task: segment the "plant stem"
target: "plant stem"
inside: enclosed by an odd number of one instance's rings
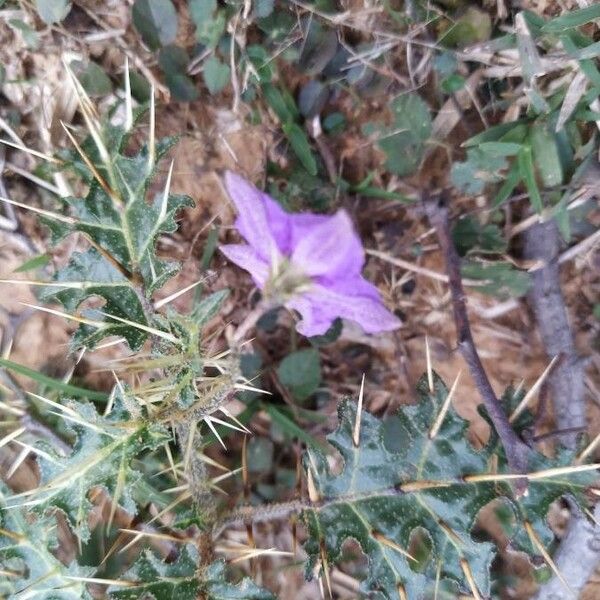
[[[453,309],[453,313],[457,334],[458,347],[469,368],[472,377],[504,448],[508,463],[514,473],[526,473],[530,449],[517,435],[510,424],[506,414],[492,387],[482,364],[474,342],[467,313],[465,295],[460,270],[460,258],[452,241],[448,208],[442,196],[424,199],[425,210],[431,225],[435,228],[440,246],[445,259]]]

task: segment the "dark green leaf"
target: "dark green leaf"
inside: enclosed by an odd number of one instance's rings
[[[14,28],[18,30],[22,36],[25,43],[27,47],[31,50],[37,50],[40,44],[40,40],[38,35],[36,31],[23,21],[19,19],[9,19],[8,23]]]
[[[71,9],[71,2],[68,0],[36,0],[36,8],[40,17],[46,24],[50,25],[62,21],[67,15]]]
[[[277,369],[277,374],[280,381],[292,394],[297,401],[302,402],[312,395],[317,389],[321,382],[321,369],[319,352],[315,349],[303,349],[290,354],[283,359]]]
[[[82,86],[89,96],[93,97],[106,95],[112,93],[112,83],[110,79],[101,67],[93,61],[89,61],[86,65],[80,62],[72,63],[74,71]]]
[[[552,187],[560,185],[563,181],[563,173],[556,136],[547,123],[537,121],[532,125],[529,139],[531,144],[534,162],[541,179],[545,187]]]
[[[600,4],[595,4],[590,6],[569,12],[552,19],[542,27],[542,32],[553,33],[557,33],[565,30],[584,25],[600,18]]]
[[[390,106],[393,113],[394,121],[390,129],[377,127],[378,145],[387,156],[386,167],[392,172],[401,176],[406,176],[416,171],[420,164],[425,147],[425,143],[430,136],[432,123],[429,110],[425,102],[416,94],[403,94],[394,100]]]
[[[177,14],[174,6],[171,0],[136,0],[132,10],[132,19],[135,27],[142,37],[143,41],[150,49],[155,50],[162,46],[173,43],[176,39],[178,23]]]
[[[15,268],[13,272],[18,273],[25,272],[38,269],[43,267],[48,264],[51,259],[51,256],[47,254],[42,254],[32,258],[28,260],[17,268]]]
[[[536,212],[541,213],[543,209],[543,202],[539,190],[535,176],[532,151],[530,146],[523,146],[518,155],[518,163],[520,175],[524,181],[528,192],[530,201],[533,208]]]
[[[33,509],[41,514],[49,508],[58,508],[63,512],[75,533],[83,542],[89,539],[88,517],[93,505],[88,496],[89,490],[95,486],[100,486],[107,490],[113,499],[131,514],[136,514],[137,507],[130,495],[130,489],[141,474],[131,467],[132,460],[146,450],[151,450],[168,441],[170,437],[167,430],[157,423],[147,423],[137,420],[126,410],[127,405],[138,408],[136,400],[117,390],[112,411],[108,417],[99,417],[93,405],[73,402],[65,403],[74,422],[73,429],[78,435],[70,455],[66,457],[57,454],[44,444],[44,453],[37,456],[41,477],[40,486],[29,496]]]
[[[301,46],[302,50],[298,62],[299,66],[306,74],[311,75],[319,74],[334,56],[336,52],[338,44],[337,37],[335,30],[325,28],[318,19],[310,19],[308,22],[308,30]]]
[[[106,393],[82,388],[51,378],[25,366],[14,362],[4,358],[0,358],[0,366],[26,377],[38,383],[51,389],[57,390],[71,397],[77,397],[104,402],[108,401],[108,396]]]
[[[203,78],[208,89],[211,94],[215,94],[222,90],[229,84],[231,74],[230,67],[215,56],[213,55],[205,61],[203,71]]]
[[[33,518],[30,512],[22,512],[20,508],[8,508],[6,498],[9,492],[4,484],[0,484],[0,570],[4,574],[0,581],[0,596],[4,598],[18,598],[25,590],[29,597],[38,600],[91,600],[91,596],[85,582],[75,579],[93,576],[94,568],[79,566],[74,560],[68,568],[51,552],[58,546],[56,519],[52,516]]]
[[[291,145],[294,152],[308,173],[314,176],[317,174],[317,164],[313,154],[306,134],[302,128],[297,123],[283,123],[282,128]]]

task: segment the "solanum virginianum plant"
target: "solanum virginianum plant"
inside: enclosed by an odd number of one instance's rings
[[[249,245],[224,245],[223,254],[250,273],[264,295],[257,310],[232,338],[232,349],[215,356],[207,354],[202,332],[207,321],[217,313],[228,290],[217,291],[198,300],[189,315],[168,308],[176,294],[157,301],[156,293],[179,267],[157,256],[157,237],[176,231],[176,211],[193,203],[189,197],[170,194],[171,167],[160,192],[153,193],[157,164],[176,140],[154,140],[154,100],[149,105],[149,141],[133,154],[129,149],[138,115],[129,110],[124,124],[115,125],[101,118],[71,73],[89,135],[81,142],[68,130],[74,149],[59,154],[59,166],[76,172],[87,186],[85,197],[66,199],[63,212],[33,208],[51,231],[53,244],[76,232],[88,240],[50,280],[24,282],[42,286],[41,300],[62,303],[62,309],[43,308],[80,324],[72,339],[72,349],[95,349],[102,343],[127,343],[132,353],[115,370],[115,386],[107,396],[61,385],[58,394],[31,395],[29,408],[47,416],[61,443],[38,439],[26,426],[8,433],[35,454],[39,470],[39,486],[19,492],[3,487],[0,532],[0,567],[5,575],[0,591],[6,597],[57,598],[92,598],[92,583],[114,598],[267,599],[274,596],[248,579],[228,583],[223,562],[214,559],[215,547],[225,528],[256,518],[277,518],[283,509],[301,512],[307,577],[319,576],[324,590],[330,589],[330,570],[343,561],[346,540],[357,541],[369,562],[360,586],[366,598],[456,598],[460,593],[483,599],[492,593],[491,565],[499,550],[493,542],[472,535],[481,508],[502,497],[513,515],[507,535],[514,549],[553,564],[548,550],[554,536],[546,523],[549,504],[566,494],[585,506],[585,493],[596,481],[595,465],[584,464],[580,455],[559,448],[551,459],[531,449],[526,472],[512,473],[494,431],[483,448],[475,448],[468,439],[466,422],[452,410],[452,391],[431,370],[418,384],[418,402],[383,420],[362,409],[362,400],[346,399],[339,406],[337,430],[328,437],[329,452],[307,449],[303,461],[308,496],[285,506],[223,506],[207,467],[205,428],[228,425],[248,433],[245,425],[233,420],[225,405],[239,389],[254,389],[241,375],[240,356],[244,336],[263,311],[279,304],[299,312],[298,332],[307,335],[323,334],[337,317],[353,320],[369,334],[396,329],[400,323],[385,307],[377,289],[361,276],[365,253],[346,212],[330,216],[286,213],[275,201],[238,176],[228,174],[226,184],[239,215],[236,228]],[[69,529],[78,549],[73,560],[61,562],[57,549],[57,527]],[[138,556],[111,564],[110,557],[143,538],[168,543],[136,551]],[[115,519],[125,513],[131,524],[115,537]],[[106,498],[109,509],[97,523],[98,498]],[[520,398],[509,390],[503,403],[508,412]],[[91,547],[104,547],[104,555],[94,558]],[[121,373],[135,374],[133,386]]]

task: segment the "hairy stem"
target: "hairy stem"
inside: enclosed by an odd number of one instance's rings
[[[460,270],[460,258],[452,241],[448,207],[441,197],[424,199],[425,209],[431,225],[435,228],[440,246],[446,262],[446,270],[449,281],[455,325],[456,326],[458,347],[469,369],[483,402],[503,445],[510,468],[516,473],[526,473],[530,449],[515,433],[492,387],[482,364],[474,342],[467,313],[465,295]]]

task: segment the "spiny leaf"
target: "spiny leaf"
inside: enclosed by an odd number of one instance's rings
[[[0,570],[4,573],[0,580],[0,597],[7,598],[27,597],[43,600],[91,600],[91,596],[84,584],[67,578],[89,576],[93,573],[93,568],[79,567],[75,562],[67,567],[57,559],[51,551],[57,547],[56,524],[54,517],[48,516],[35,519],[25,515],[19,510],[6,510],[5,503],[6,489],[2,483],[0,490]],[[9,572],[13,576],[5,576]]]
[[[303,512],[309,533],[306,549],[309,555],[308,574],[319,560],[334,564],[341,560],[343,542],[349,538],[357,540],[368,557],[369,568],[360,590],[373,598],[397,598],[399,587],[411,599],[422,599],[436,579],[459,586],[463,593],[474,594],[473,584],[482,597],[490,593],[490,566],[496,551],[491,543],[474,541],[471,532],[481,508],[497,497],[507,497],[520,521],[515,531],[515,543],[529,553],[537,553],[528,539],[525,527],[526,520],[544,543],[548,543],[551,533],[545,520],[549,504],[568,491],[581,502],[583,488],[596,478],[590,472],[563,474],[559,481],[543,474],[529,480],[529,495],[519,499],[502,474],[509,473],[505,460],[501,461],[496,476],[494,470],[495,440],[478,452],[467,440],[467,423],[449,409],[436,433],[432,436],[432,427],[448,393],[440,379],[435,375],[433,393],[429,392],[427,379],[424,375],[418,386],[420,403],[406,407],[384,422],[363,411],[358,446],[352,441],[356,420],[355,403],[347,401],[340,406],[338,429],[327,438],[345,462],[339,475],[332,474],[322,456],[312,449],[303,462],[313,483],[313,508]],[[536,472],[569,463],[566,454],[553,461],[534,452],[530,467]],[[418,563],[408,552],[416,537],[423,539]],[[488,479],[474,480],[467,475],[492,473]]]
[[[148,297],[178,271],[178,264],[158,260],[155,249],[156,237],[162,233],[170,233],[176,230],[175,214],[181,207],[194,205],[190,197],[170,194],[168,189],[169,177],[164,191],[157,194],[152,202],[148,202],[146,196],[155,172],[155,164],[146,145],[135,155],[123,155],[128,136],[122,128],[107,126],[102,130],[102,137],[109,156],[108,162],[101,157],[96,143],[89,138],[80,145],[86,160],[77,154],[65,155],[65,159],[89,184],[89,190],[85,198],[67,198],[75,218],[73,224],[61,225],[60,230],[53,227],[54,240],[58,240],[71,230],[85,233],[95,247],[84,254],[75,254],[67,266],[56,274],[55,281],[82,282],[86,289],[48,292],[46,298],[53,297],[62,302],[67,310],[73,311],[90,296],[101,296],[106,302],[102,311],[116,318],[115,322],[107,321],[107,326],[99,330],[82,327],[74,340],[76,344],[92,347],[102,338],[112,334],[123,336],[133,349],[140,348],[147,336],[148,316],[144,310],[142,294]],[[165,138],[156,144],[155,155],[157,161],[175,144],[175,138]],[[137,328],[117,319],[124,319],[143,326]],[[96,174],[92,173],[88,164],[92,164]]]
[[[123,575],[124,585],[122,589],[115,585],[108,589],[110,597],[119,600],[136,600],[142,598],[152,598],[159,600],[170,598],[181,600],[194,600],[199,597],[209,600],[271,600],[275,597],[269,592],[260,588],[249,579],[245,578],[237,585],[228,582],[225,577],[225,566],[222,561],[218,561],[199,571],[197,565],[199,557],[196,548],[191,545],[186,545],[177,560],[172,563],[166,563],[157,558],[151,551],[146,550],[131,568]]]
[[[74,402],[66,403],[67,411],[62,415],[69,427],[75,432],[77,437],[70,455],[66,457],[57,454],[45,444],[38,444],[44,454],[37,457],[41,475],[39,488],[9,498],[11,505],[30,505],[38,512],[44,513],[48,508],[56,508],[63,511],[76,534],[84,542],[90,538],[87,521],[92,505],[87,495],[93,486],[101,486],[108,491],[114,501],[122,505],[133,514],[137,512],[135,503],[128,492],[140,475],[131,465],[131,461],[145,451],[153,449],[165,443],[170,437],[165,429],[160,425],[133,419],[125,404],[135,402],[119,391],[116,395],[115,403],[108,417],[100,417],[92,405]]]

